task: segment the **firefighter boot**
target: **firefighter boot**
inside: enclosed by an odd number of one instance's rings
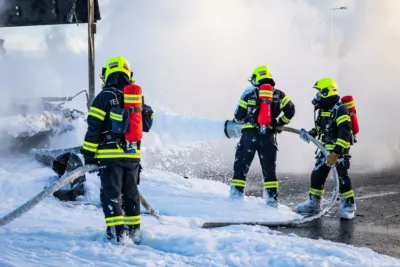
[[[239,199],[239,200],[243,199],[244,191],[244,187],[240,187],[234,186],[232,185],[230,189],[230,199],[234,200]]]
[[[355,202],[354,197],[346,198],[341,197],[340,200],[341,215],[341,219],[350,220],[354,218],[355,216],[356,206]]]
[[[124,230],[124,225],[117,225],[115,226],[108,226],[106,232],[106,239],[114,244],[121,245],[125,244],[126,239],[125,228]]]
[[[277,208],[278,208],[278,205],[277,194],[276,190],[266,189],[264,191],[264,196],[266,205],[270,207]]]
[[[322,198],[318,196],[312,195],[314,194],[309,194],[309,198],[304,202],[295,207],[295,212],[302,214],[316,214],[321,211],[322,207]]]
[[[128,235],[134,243],[135,244],[137,245],[140,244],[141,240],[140,225],[136,225],[134,226],[128,226]]]

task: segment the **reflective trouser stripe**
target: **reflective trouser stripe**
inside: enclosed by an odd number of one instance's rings
[[[278,188],[278,181],[266,181],[268,182],[264,182],[264,189],[277,188]]]
[[[122,216],[115,216],[113,217],[109,217],[105,218],[106,226],[113,226],[120,225],[124,225],[124,217]]]
[[[97,150],[98,144],[85,141],[84,140],[83,149],[91,152],[96,152]]]
[[[245,187],[246,185],[246,181],[237,179],[232,179],[232,181],[231,185],[234,186],[241,187]]]
[[[124,223],[127,225],[136,225],[141,223],[141,217],[140,215],[138,216],[124,216]]]
[[[340,196],[346,199],[352,197],[354,197],[354,191],[352,190],[350,190],[346,192],[340,194]]]
[[[311,187],[310,188],[310,189],[309,193],[316,196],[322,196],[324,192],[323,188],[322,190],[315,189]]]

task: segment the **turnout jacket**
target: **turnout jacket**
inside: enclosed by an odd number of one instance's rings
[[[315,122],[315,126],[314,130],[316,134],[321,137],[321,141],[322,143],[328,151],[333,151],[338,154],[345,154],[349,153],[350,146],[353,144],[353,137],[352,133],[350,113],[347,107],[341,102],[337,102],[330,108],[323,108],[319,109],[317,118]]]
[[[234,115],[236,121],[244,123],[242,130],[243,131],[250,129],[259,128],[259,125],[257,121],[261,101],[259,98],[259,87],[251,86],[246,89],[242,95],[240,99]],[[272,101],[271,108],[273,123],[274,123],[281,113],[282,111],[284,115],[279,118],[279,123],[282,125],[288,124],[295,114],[295,106],[289,98],[283,91],[274,88]]]
[[[123,107],[124,95],[120,90],[112,87],[105,87],[95,98],[91,107],[90,108],[87,119],[88,127],[81,152],[88,158],[94,158],[100,160],[112,160],[121,159],[139,161],[140,159],[140,140],[137,144],[137,148],[129,152],[125,152],[126,141],[123,134],[118,136],[112,133],[112,128],[110,116],[110,110],[114,107]],[[148,132],[152,126],[153,114],[151,107],[146,105],[143,102],[142,120],[143,118],[143,131]],[[142,102],[144,100],[142,96]]]

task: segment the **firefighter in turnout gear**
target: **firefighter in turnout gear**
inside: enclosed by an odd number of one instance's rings
[[[243,124],[241,138],[237,145],[236,149],[234,165],[234,174],[231,183],[230,198],[235,199],[242,199],[246,185],[246,177],[256,152],[258,152],[262,170],[264,189],[264,197],[267,205],[273,207],[278,207],[278,183],[276,173],[277,145],[276,140],[276,134],[281,132],[277,130],[277,126],[282,126],[288,124],[295,114],[295,106],[285,93],[278,89],[274,88],[275,82],[272,77],[270,70],[266,65],[255,68],[249,80],[252,85],[245,90],[240,99],[234,115],[234,121]],[[261,115],[265,115],[269,124],[267,125],[259,125]],[[265,114],[262,114],[262,105],[265,105]],[[265,91],[261,90],[264,87],[270,90]],[[264,101],[264,96],[271,101]],[[283,116],[279,116],[283,110]]]
[[[101,181],[100,198],[105,218],[107,239],[115,243],[123,243],[128,235],[136,243],[140,243],[140,226],[141,222],[139,193],[138,189],[140,166],[140,141],[136,143],[134,148],[127,148],[127,143],[124,134],[116,133],[114,126],[116,122],[122,121],[122,117],[114,112],[122,109],[125,102],[134,100],[135,103],[143,103],[143,95],[124,95],[124,88],[132,84],[132,74],[129,62],[120,55],[110,59],[102,70],[102,78],[104,82],[102,90],[95,98],[88,114],[88,127],[81,152],[84,156],[85,164],[95,164],[99,166],[98,175]],[[141,131],[148,132],[151,126],[153,114],[151,107],[143,104],[142,116],[143,124]],[[129,128],[134,128],[138,125],[130,125]]]
[[[313,137],[318,138],[330,153],[326,160],[322,152],[317,153],[315,167],[311,175],[311,183],[308,200],[296,207],[297,213],[315,214],[322,210],[321,203],[324,190],[324,185],[331,169],[331,165],[336,165],[340,181],[340,196],[341,218],[346,219],[351,219],[355,216],[356,206],[354,199],[354,193],[348,171],[350,167],[350,157],[349,153],[350,147],[353,143],[353,137],[350,113],[348,107],[351,108],[351,103],[347,104],[342,103],[339,96],[336,82],[330,78],[324,78],[317,81],[313,88],[318,90],[317,96],[312,102],[317,112],[318,109],[318,115],[315,122],[315,127],[308,132]],[[308,142],[306,135],[302,134],[300,136]]]

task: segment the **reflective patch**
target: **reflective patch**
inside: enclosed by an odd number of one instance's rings
[[[108,63],[110,64],[108,65],[110,69],[118,67],[118,62],[110,62],[112,63]]]
[[[261,76],[267,75],[266,74],[268,73],[264,70],[262,70],[257,73]]]
[[[130,71],[130,70],[127,64],[125,63],[124,62],[123,68],[129,71]]]

